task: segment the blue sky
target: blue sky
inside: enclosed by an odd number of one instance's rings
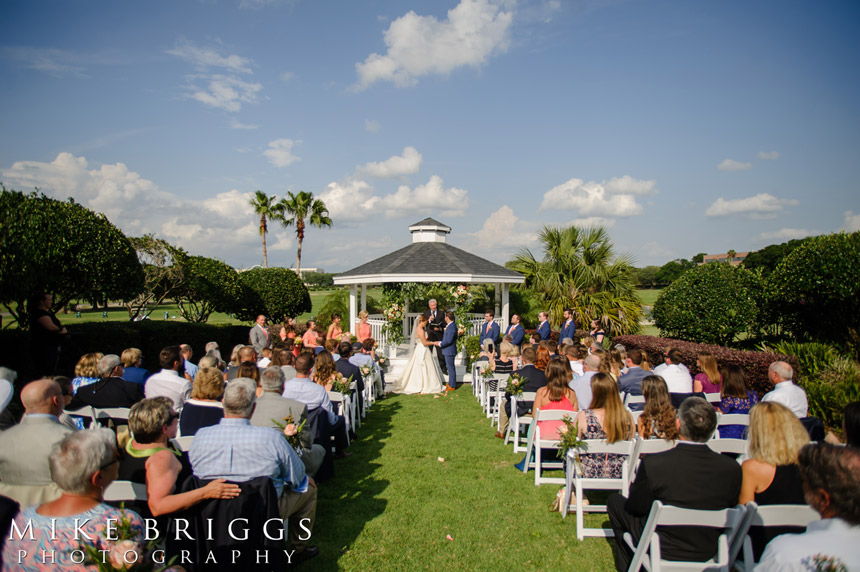
[[[5,80],[0,111],[0,178],[7,187],[69,197],[105,214],[128,235],[152,233],[193,252],[245,267],[261,262],[260,237],[247,198],[256,189],[280,195],[305,189],[327,201],[335,228],[307,232],[302,265],[342,271],[407,244],[409,224],[430,215],[453,227],[449,242],[501,263],[522,247],[535,247],[540,225],[606,225],[618,249],[645,266],[704,252],[744,251],[808,235],[860,228],[860,77],[856,72],[860,46],[860,6],[854,2],[751,2],[503,0],[377,1],[238,0],[121,2],[8,0],[0,4],[0,72]],[[268,240],[270,266],[295,264],[295,235],[274,224]]]

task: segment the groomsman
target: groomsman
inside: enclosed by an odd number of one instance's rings
[[[541,336],[540,340],[546,340],[550,339],[551,329],[550,325],[548,321],[548,317],[546,312],[539,312],[539,325],[536,332]]]
[[[573,309],[564,309],[564,321],[562,325],[559,340],[561,341],[567,338],[575,340],[574,336],[576,329],[573,317]]]
[[[494,312],[488,309],[485,313],[485,324],[482,325],[478,343],[483,347],[484,340],[487,339],[491,341],[495,349],[498,350],[498,346],[500,334],[500,326],[494,322]]]
[[[525,333],[524,328],[520,324],[520,316],[515,314],[511,316],[511,324],[506,331],[506,335],[510,335],[512,339],[512,343],[520,348],[523,342]]]

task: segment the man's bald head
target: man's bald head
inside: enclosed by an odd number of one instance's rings
[[[49,378],[42,378],[29,383],[21,390],[21,400],[27,414],[33,414],[46,413],[56,415],[62,412],[62,391],[60,387],[56,382]]]

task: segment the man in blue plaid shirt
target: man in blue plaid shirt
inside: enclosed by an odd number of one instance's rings
[[[201,479],[213,479],[222,478],[232,482],[245,482],[261,476],[271,477],[279,498],[279,511],[282,518],[289,518],[290,549],[296,550],[291,562],[296,563],[318,555],[318,548],[306,546],[315,520],[317,489],[313,480],[306,475],[302,461],[281,433],[275,429],[250,425],[250,418],[255,408],[256,382],[247,378],[238,378],[229,382],[223,397],[224,417],[219,424],[201,429],[197,432],[189,452],[189,458],[195,476]]]

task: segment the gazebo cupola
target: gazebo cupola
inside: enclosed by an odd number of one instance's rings
[[[451,228],[431,218],[427,218],[410,226],[409,230],[412,235],[412,243],[429,242],[436,242],[445,243],[447,234],[451,232]]]

